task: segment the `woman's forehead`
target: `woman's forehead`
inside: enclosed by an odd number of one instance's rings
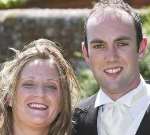
[[[55,60],[51,59],[35,59],[31,61],[26,64],[23,68],[21,72],[21,76],[27,76],[31,75],[38,76],[38,75],[45,76],[52,76],[56,78],[59,78],[58,68],[56,67]]]

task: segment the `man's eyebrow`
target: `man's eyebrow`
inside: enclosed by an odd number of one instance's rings
[[[121,36],[123,37],[120,37],[114,40],[116,41],[129,40],[131,40],[131,38],[126,36]]]
[[[100,39],[95,39],[91,41],[90,40],[90,44],[95,43],[102,43],[106,42]]]
[[[117,41],[130,40],[131,40],[131,38],[127,36],[120,36],[122,37],[118,37],[118,38],[114,40]],[[101,39],[94,39],[90,41],[90,44],[95,43],[105,43],[105,41]]]

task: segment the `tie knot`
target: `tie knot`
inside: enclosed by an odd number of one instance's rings
[[[112,103],[111,103],[104,105],[104,110],[101,114],[101,119],[103,128],[102,133],[104,135],[121,135],[122,133],[126,133],[126,132],[129,127],[131,122],[132,122],[132,118],[130,116],[129,107],[126,105],[118,102],[114,102]],[[115,123],[115,127],[114,125]]]
[[[127,111],[129,109],[127,105],[117,102],[113,102],[113,103],[106,104],[104,107],[106,112],[107,111],[112,110],[116,112],[116,111],[119,112],[123,112],[123,113]]]

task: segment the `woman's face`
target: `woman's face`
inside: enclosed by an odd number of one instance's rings
[[[40,128],[43,127],[45,131],[46,127],[48,129],[49,125],[54,121],[60,111],[60,95],[61,97],[60,90],[60,84],[58,71],[55,65],[52,61],[43,59],[36,59],[26,64],[21,73],[17,84],[16,91],[16,95],[15,100],[12,106],[13,108],[13,112],[14,126],[28,126],[36,128],[36,127]]]

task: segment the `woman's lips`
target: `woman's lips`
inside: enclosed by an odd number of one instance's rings
[[[27,104],[29,108],[39,110],[45,110],[49,107],[48,106],[41,103],[31,103]]]

